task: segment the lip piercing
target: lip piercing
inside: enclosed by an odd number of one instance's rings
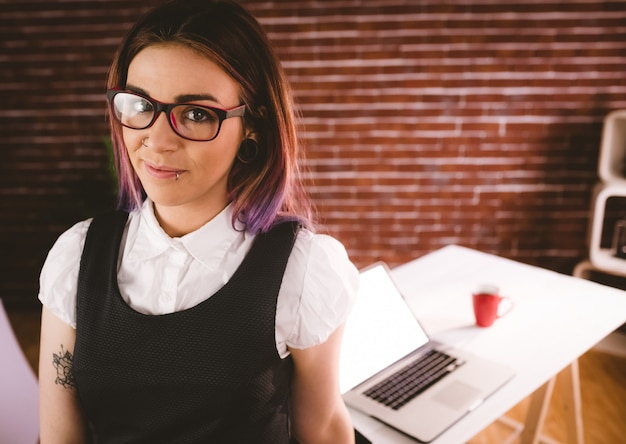
[[[144,137],[146,138],[143,138],[141,142],[142,146],[147,147],[149,146],[145,143],[148,138],[149,137]]]
[[[178,172],[174,173],[176,174],[175,179],[177,182],[179,179],[180,173]]]

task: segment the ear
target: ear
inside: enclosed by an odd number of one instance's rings
[[[258,143],[260,139],[259,135],[257,130],[255,129],[256,125],[264,125],[264,121],[268,112],[264,106],[260,106],[255,110],[249,109],[251,108],[246,108],[246,113],[243,117],[243,121],[242,142],[247,139],[251,139]]]
[[[257,132],[253,130],[248,128],[244,128],[243,135],[241,142],[242,142],[248,139],[251,139],[258,143],[258,137]]]

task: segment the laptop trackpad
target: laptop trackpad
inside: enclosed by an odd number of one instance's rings
[[[457,410],[466,409],[478,400],[481,392],[477,389],[471,386],[458,381],[453,381],[433,396],[433,399],[452,409]]]

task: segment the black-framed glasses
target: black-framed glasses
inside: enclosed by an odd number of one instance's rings
[[[165,113],[170,126],[175,133],[181,137],[193,141],[209,141],[215,139],[218,135],[223,121],[232,117],[242,117],[245,112],[245,104],[228,110],[190,103],[163,103],[149,97],[129,91],[117,89],[111,89],[107,91],[108,101],[114,118],[122,125],[131,129],[142,130],[152,126],[161,112]]]

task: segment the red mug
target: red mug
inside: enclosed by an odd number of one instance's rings
[[[476,323],[479,327],[490,327],[495,321],[495,320],[509,313],[513,307],[513,302],[511,298],[499,295],[498,287],[493,286],[481,286],[473,296],[473,306]],[[507,300],[509,303],[509,307],[503,312],[499,312],[500,304],[503,300]]]

